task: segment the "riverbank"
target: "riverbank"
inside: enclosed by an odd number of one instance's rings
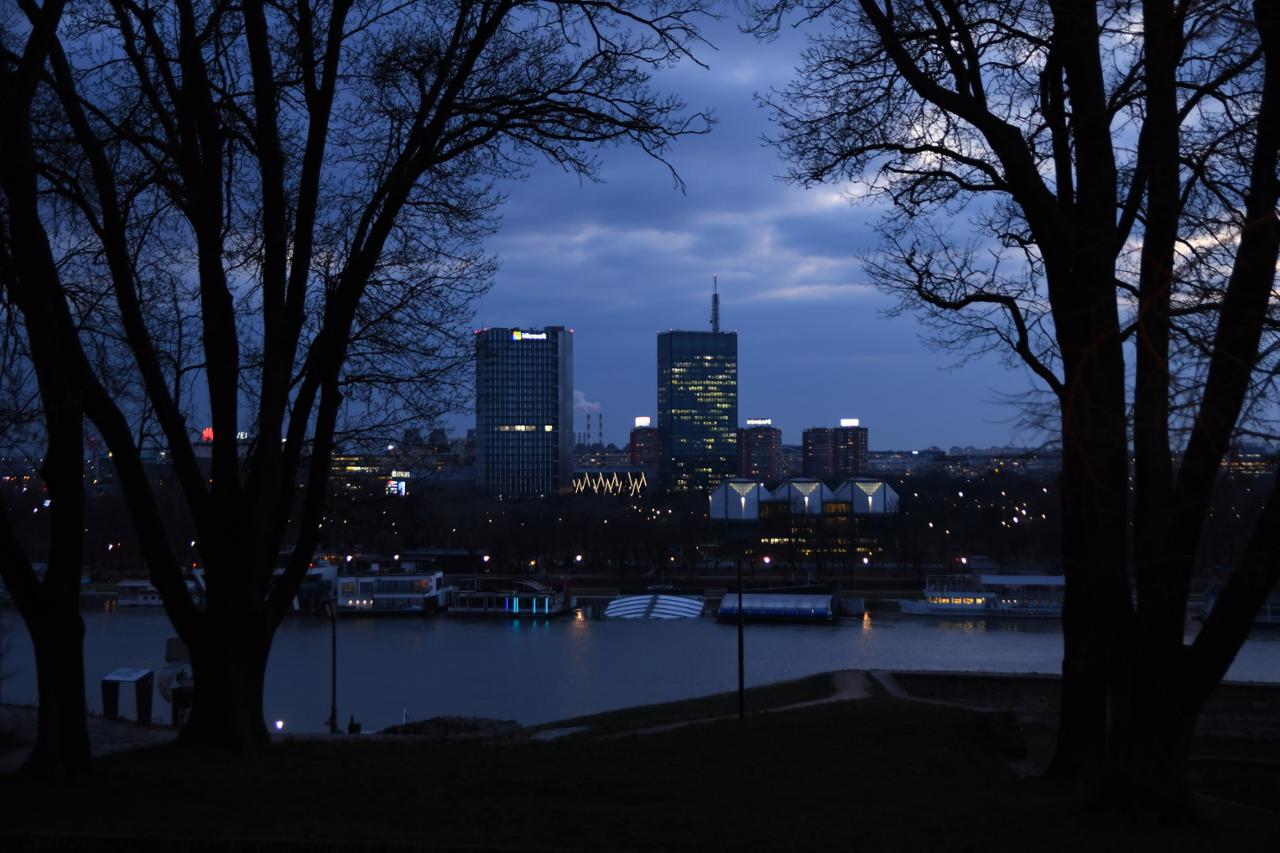
[[[92,777],[64,786],[0,778],[6,817],[0,836],[2,849],[81,850],[575,850],[964,850],[1004,851],[1269,849],[1275,814],[1207,799],[1199,803],[1199,821],[1174,829],[1089,809],[1082,800],[1021,773],[998,724],[1002,714],[886,696],[868,679],[865,699],[840,699],[836,675],[768,687],[783,705],[741,720],[720,716],[727,694],[550,724],[545,729],[579,727],[578,733],[556,740],[430,741],[389,736],[287,739],[256,759],[192,756],[169,745],[110,755],[97,763]],[[767,694],[752,690],[747,707],[763,711]],[[718,718],[695,723],[695,713]]]

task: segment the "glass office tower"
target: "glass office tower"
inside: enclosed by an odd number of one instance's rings
[[[572,487],[573,400],[572,331],[553,325],[542,329],[489,328],[476,332],[476,468],[478,485],[491,494],[503,496],[530,496],[568,493]]]
[[[658,428],[660,449],[659,478],[661,487],[669,491],[710,491],[724,480],[734,476],[736,466],[738,413],[737,332],[715,332],[675,331],[659,333],[657,390]]]

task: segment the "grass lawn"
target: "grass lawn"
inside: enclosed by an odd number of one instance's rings
[[[737,691],[731,691],[684,700],[627,708],[547,723],[530,728],[534,732],[581,726],[587,730],[576,736],[614,735],[684,722],[736,715],[738,711]],[[832,673],[823,673],[803,678],[773,683],[747,689],[744,704],[748,713],[752,713],[825,698],[834,694],[836,690]]]
[[[266,849],[242,842],[274,840],[335,850],[345,843],[511,849],[550,848],[585,850],[749,850],[1102,851],[1267,850],[1274,842],[1275,814],[1205,802],[1198,825],[1173,829],[1085,809],[1081,802],[1035,781],[1018,779],[985,742],[983,718],[970,711],[876,698],[693,725],[654,734],[496,745],[302,741],[286,743],[253,760],[190,756],[167,746],[101,760],[91,778],[69,785],[33,784],[12,778],[0,779],[0,808],[5,816],[0,848],[11,849],[29,833],[74,835],[66,849],[103,849],[77,843],[86,836],[157,838],[143,848],[126,841],[109,849],[206,849],[223,840],[240,840],[236,849]]]

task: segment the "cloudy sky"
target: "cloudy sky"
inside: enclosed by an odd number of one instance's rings
[[[784,85],[791,77],[803,40],[794,33],[767,45],[739,33],[730,20],[707,30],[717,49],[700,53],[709,69],[688,65],[659,74],[658,87],[679,93],[693,109],[710,108],[719,119],[711,135],[681,140],[670,157],[688,186],[681,195],[663,166],[628,148],[602,150],[601,183],[586,183],[551,166],[537,166],[527,180],[507,186],[502,230],[488,243],[502,263],[493,290],[476,305],[476,327],[564,325],[574,329],[575,388],[604,414],[605,439],[623,446],[635,415],[656,415],[656,333],[666,329],[708,329],[712,275],[720,276],[722,328],[739,332],[739,418],[772,417],[787,443],[799,443],[802,429],[856,416],[869,428],[872,449],[1025,443],[1033,437],[1013,433],[1016,412],[997,401],[1032,384],[1028,376],[987,358],[953,369],[957,356],[923,346],[914,318],[884,319],[889,300],[868,286],[856,256],[874,246],[874,208],[851,205],[834,187],[805,190],[777,180],[786,166],[760,138],[769,130],[768,113],[756,105],[752,94]],[[472,425],[470,416],[454,420],[455,430]]]

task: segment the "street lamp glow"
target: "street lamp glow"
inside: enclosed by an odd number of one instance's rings
[[[768,556],[764,556],[762,560],[762,561],[765,565],[769,565],[771,562],[771,558]]]
[[[282,731],[284,727],[284,720],[275,720],[275,727],[277,731]]]

